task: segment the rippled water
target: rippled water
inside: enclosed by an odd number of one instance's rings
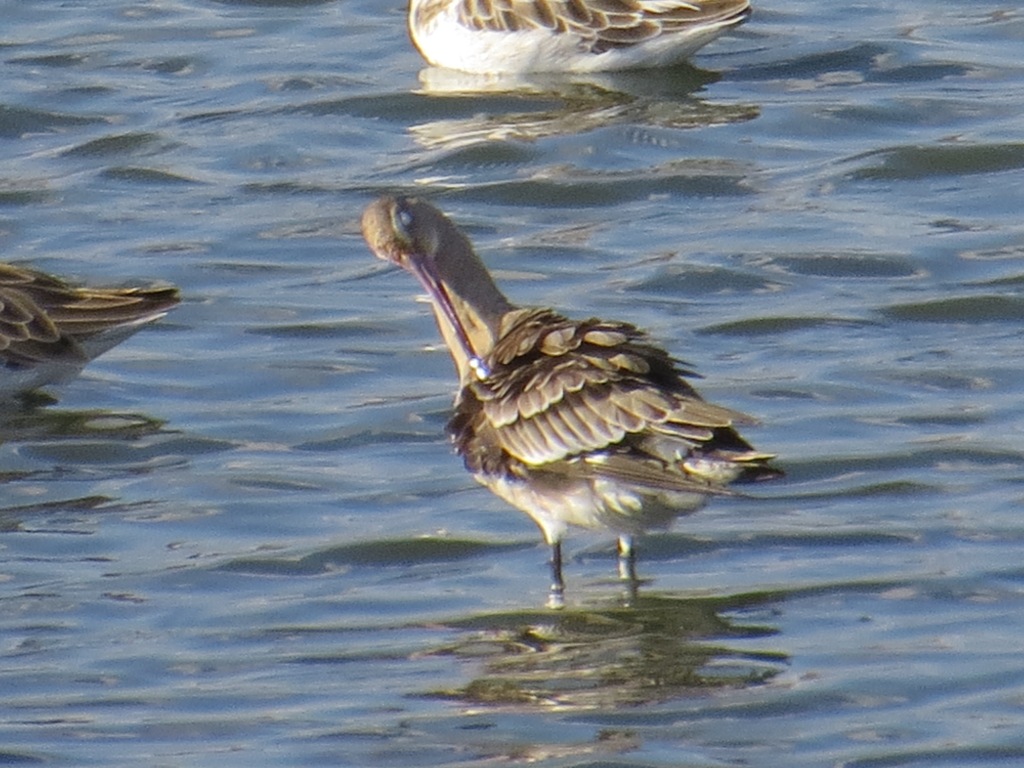
[[[166,320],[103,357],[49,402],[0,414],[0,763],[63,765],[983,766],[1024,760],[1022,437],[1021,321],[1024,317],[1024,118],[1024,14],[1013,2],[762,2],[750,23],[696,57],[697,68],[572,80],[489,81],[425,70],[406,38],[401,3],[232,0],[0,1],[0,236],[5,258],[98,284],[153,278],[180,284],[187,301]],[[614,542],[581,533],[569,542],[567,609],[546,611],[546,554],[530,521],[471,483],[443,437],[455,377],[413,281],[371,258],[357,231],[358,212],[378,193],[426,194],[465,226],[514,301],[636,321],[705,374],[703,393],[763,420],[750,439],[779,456],[789,478],[757,489],[757,499],[721,499],[668,534],[643,541],[639,568],[649,583],[631,608],[614,581]]]

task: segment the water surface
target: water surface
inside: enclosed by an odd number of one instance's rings
[[[69,3],[0,1],[0,239],[7,259],[97,284],[156,279],[179,284],[186,300],[169,318],[107,354],[48,402],[0,415],[0,681],[0,763],[57,765],[271,765],[988,766],[1023,760],[1021,523],[1024,134],[1024,15],[1011,3],[936,0],[760,3],[752,21],[680,69],[596,77],[487,81],[426,69],[407,40],[401,3],[189,0]],[[569,542],[567,609],[546,611],[546,554],[530,521],[472,483],[443,437],[455,377],[413,281],[372,258],[358,234],[359,211],[379,193],[425,194],[463,224],[513,301],[636,321],[704,374],[700,391],[763,422],[747,436],[780,457],[787,480],[756,488],[756,499],[721,499],[668,534],[642,541],[640,601],[624,606],[610,539],[581,533]]]

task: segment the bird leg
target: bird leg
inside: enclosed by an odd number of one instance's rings
[[[637,581],[636,570],[636,559],[632,536],[623,534],[619,536],[618,543],[618,566],[620,579],[624,581],[629,581],[634,583]]]
[[[552,580],[548,602],[548,607],[553,608],[562,608],[564,605],[564,582],[562,574],[562,554],[560,540],[551,544],[551,568]]]
[[[635,604],[637,597],[639,583],[636,574],[636,558],[632,535],[619,535],[618,544],[618,566],[620,579],[626,583],[627,595],[626,602],[627,606]]]

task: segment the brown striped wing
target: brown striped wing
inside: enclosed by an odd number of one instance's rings
[[[29,364],[46,360],[83,360],[88,359],[75,341],[118,326],[140,322],[178,304],[177,290],[170,287],[97,289],[77,288],[46,274],[0,263],[0,360],[21,364]]]
[[[461,23],[470,29],[509,32],[533,29],[545,29],[557,33],[572,33],[589,42],[594,51],[615,47],[632,45],[668,33],[702,24],[724,21],[742,14],[749,5],[748,0],[696,0],[692,3],[681,0],[458,0],[458,14]]]
[[[591,320],[575,323],[546,310],[524,310],[496,345],[490,358],[493,373],[487,380],[469,385],[478,407],[476,431],[489,436],[506,453],[525,464],[536,467],[580,455],[600,452],[640,438],[662,441],[684,456],[692,449],[713,440],[717,432],[747,419],[740,413],[703,401],[684,379],[666,352],[646,342],[643,335],[631,325]],[[739,439],[736,445],[747,448]]]

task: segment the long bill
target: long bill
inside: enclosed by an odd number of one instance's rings
[[[429,258],[410,259],[410,270],[427,292],[434,306],[447,321],[467,360],[469,366],[480,381],[490,376],[490,371],[483,359],[475,350],[444,283],[428,266]]]

